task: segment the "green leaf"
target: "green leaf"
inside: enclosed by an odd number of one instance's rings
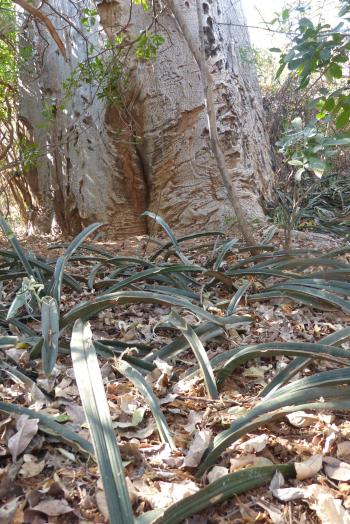
[[[161,227],[162,227],[169,237],[175,249],[175,251],[179,257],[183,264],[191,264],[191,263],[188,258],[183,255],[181,251],[175,235],[172,230],[166,222],[158,215],[152,212],[148,211],[147,211],[142,214],[151,218],[161,225]]]
[[[96,355],[91,338],[91,331],[88,324],[84,324],[81,320],[77,320],[74,326],[71,341],[71,351],[73,366],[77,384],[88,424],[104,488],[111,524],[133,524],[134,520],[126,483],[122,461],[113,428],[101,374]]]
[[[210,321],[221,326],[240,323],[250,322],[251,318],[247,316],[238,316],[232,315],[225,317],[214,316],[203,309],[184,299],[164,294],[159,294],[140,291],[134,291],[126,292],[122,291],[108,295],[104,295],[97,297],[93,303],[83,303],[78,305],[63,317],[61,324],[61,329],[73,323],[76,319],[80,318],[87,319],[110,307],[117,305],[140,303],[154,303],[180,307],[189,310],[200,318]]]
[[[230,252],[232,248],[238,244],[239,240],[237,239],[233,239],[224,243],[222,247],[219,250],[218,255],[215,261],[213,266],[213,270],[215,271],[219,269],[226,255]]]
[[[7,413],[20,415],[24,414],[31,418],[38,419],[40,429],[46,433],[54,436],[68,445],[76,449],[81,453],[88,456],[93,454],[93,448],[89,442],[73,431],[66,426],[58,423],[51,417],[43,413],[32,410],[12,403],[0,402],[0,411]]]
[[[254,468],[249,468],[226,475],[213,482],[193,495],[186,497],[165,510],[162,516],[154,520],[152,524],[178,524],[184,522],[187,518],[204,510],[231,498],[235,495],[241,494],[270,482],[276,471],[280,471],[286,478],[295,476],[295,467],[291,464],[286,465],[277,465]]]
[[[294,166],[303,166],[303,162],[299,160],[295,159],[293,159],[288,161],[288,164]]]
[[[27,304],[27,300],[25,291],[21,288],[16,294],[14,299],[11,304],[7,312],[6,319],[7,320],[8,320],[15,316],[19,309]]]
[[[276,374],[269,384],[264,388],[260,395],[263,398],[265,398],[278,389],[283,386],[307,365],[312,361],[308,358],[298,357],[288,363],[286,367]],[[320,342],[323,344],[332,345],[338,345],[344,342],[350,338],[350,327],[346,327],[322,338]]]
[[[214,375],[209,359],[201,341],[194,331],[182,317],[172,310],[169,320],[169,323],[177,329],[179,329],[188,342],[195,356],[201,370],[208,394],[211,399],[218,399],[218,393]]]
[[[43,341],[42,352],[42,361],[44,373],[50,374],[56,362],[58,351],[59,329],[59,312],[56,300],[52,297],[46,296],[42,298],[41,307],[41,325]]]
[[[104,293],[110,293],[115,292],[125,287],[127,287],[131,284],[140,280],[146,280],[150,279],[155,276],[162,275],[170,273],[182,273],[186,272],[193,273],[202,273],[206,270],[198,266],[192,265],[173,265],[169,266],[157,267],[152,267],[145,270],[141,272],[138,272],[131,276],[109,287]],[[170,279],[168,283],[173,283]]]
[[[179,244],[188,240],[190,240],[207,236],[225,236],[223,235],[225,234],[220,231],[206,231],[198,233],[194,233],[181,237],[177,239],[177,243]],[[171,241],[161,246],[161,248],[154,253],[150,258],[151,261],[156,259],[164,250],[166,250],[174,244]]]
[[[4,218],[0,214],[0,226],[2,229],[4,234],[8,239],[12,247],[16,253],[24,268],[28,276],[28,277],[33,276],[34,278],[34,273],[32,268],[25,253],[20,244],[9,225]]]
[[[142,375],[138,371],[121,359],[117,359],[113,362],[118,371],[132,382],[148,404],[155,419],[158,430],[162,441],[169,444],[172,449],[176,449],[173,438],[165,418],[160,408],[158,400],[149,384]]]
[[[342,68],[337,63],[333,62],[334,63],[331,63],[328,69],[328,70],[329,73],[332,77],[337,79],[342,78],[343,74]]]
[[[323,105],[323,109],[326,111],[332,111],[334,109],[335,105],[335,101],[333,97],[329,97],[325,102]]]
[[[183,352],[187,350],[190,346],[189,341],[183,336],[178,337],[172,342],[163,347],[158,350],[155,350],[145,357],[144,358],[145,361],[152,362],[157,358],[164,360],[168,360],[169,358],[173,358]],[[224,333],[224,329],[211,322],[206,323],[202,323],[194,329],[195,332],[198,337],[201,336],[204,341],[210,340],[219,336]]]
[[[336,122],[336,128],[338,129],[343,127],[349,123],[350,115],[350,109],[343,109],[339,116],[337,117]]]
[[[346,359],[350,359],[350,352],[341,348],[335,348],[329,345],[323,344],[290,342],[292,343],[282,342],[276,342],[274,343],[265,343],[248,346],[237,350],[236,354],[227,361],[220,372],[218,382],[220,384],[239,366],[243,363],[258,358],[269,358],[280,355],[289,356],[299,356],[308,357],[314,359],[321,359],[333,361],[338,361],[338,363],[345,363]],[[344,359],[344,361],[340,361],[337,359]]]
[[[288,69],[293,71],[294,70],[298,69],[301,66],[305,64],[305,62],[304,58],[299,58],[291,60],[290,60],[287,65],[288,65]]]
[[[56,264],[54,273],[51,285],[51,290],[50,294],[56,299],[58,306],[60,303],[60,297],[65,264],[73,254],[82,244],[87,237],[97,229],[103,225],[100,223],[95,223],[90,225],[78,234],[68,246],[64,255],[58,258]]]
[[[339,373],[326,372],[320,373],[310,379],[303,379],[281,389],[276,392],[274,396],[262,401],[258,404],[245,415],[235,420],[233,424],[226,430],[220,433],[215,437],[212,445],[208,449],[203,461],[198,471],[198,476],[202,475],[208,467],[212,465],[225,449],[242,436],[252,431],[261,425],[265,425],[283,413],[297,411],[302,404],[303,409],[308,409],[305,405],[322,397],[325,401],[318,403],[316,409],[331,409],[327,404],[327,400],[338,401],[333,405],[337,410],[340,405],[339,399],[345,398],[349,399],[350,387],[343,388],[333,387],[339,384],[344,385],[350,383],[350,368],[344,368],[341,370],[334,370]],[[346,400],[346,407],[343,409],[350,409],[350,401]],[[282,408],[287,408],[280,413],[275,413]]]
[[[18,341],[18,337],[16,336],[1,336],[0,339],[0,347],[9,346],[14,346],[16,345]]]
[[[230,315],[234,313],[241,299],[244,295],[250,286],[250,282],[245,282],[237,291],[231,299],[227,308],[226,315]]]

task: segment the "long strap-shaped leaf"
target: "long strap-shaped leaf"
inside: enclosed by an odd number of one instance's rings
[[[136,273],[128,278],[121,281],[113,285],[106,290],[105,293],[110,293],[115,292],[125,287],[126,287],[132,283],[140,280],[149,279],[154,275],[164,274],[171,273],[176,273],[191,272],[201,273],[205,271],[204,269],[198,266],[190,265],[175,265],[171,266],[165,266],[161,267],[149,268],[143,271]]]
[[[76,319],[80,318],[87,319],[110,307],[117,305],[140,303],[154,303],[175,306],[189,310],[199,317],[222,326],[239,323],[250,322],[251,318],[247,316],[241,316],[232,315],[225,317],[214,316],[203,309],[191,303],[190,301],[169,295],[138,291],[118,292],[97,297],[95,301],[91,303],[84,303],[77,306],[64,316],[61,322],[61,329],[73,323]]]
[[[191,263],[188,258],[184,256],[180,249],[179,245],[175,236],[172,230],[168,224],[158,215],[152,212],[148,211],[147,211],[142,214],[151,218],[157,222],[162,227],[169,237],[175,249],[176,254],[177,254],[181,261],[185,264],[191,264]]]
[[[260,398],[266,398],[272,394],[275,391],[283,386],[295,376],[300,371],[308,365],[311,361],[311,359],[302,357],[297,357],[286,365],[287,366],[274,376],[270,383],[266,386],[260,394]],[[319,341],[323,344],[332,345],[338,345],[344,342],[350,338],[350,327],[346,327],[324,337]]]
[[[54,270],[49,263],[46,263],[30,254],[29,253],[26,257],[30,265],[33,266],[33,276],[34,274],[34,269],[37,268],[45,273],[54,274]],[[78,292],[83,292],[78,280],[85,281],[85,278],[83,276],[75,275],[75,278],[65,272],[63,275],[63,279],[66,283],[68,285]],[[8,252],[8,256],[14,259],[19,259],[18,254],[13,252]]]
[[[177,449],[165,418],[159,406],[159,402],[152,389],[140,372],[124,361],[120,359],[115,360],[115,365],[118,371],[132,382],[149,405],[156,422],[157,427],[162,441],[169,444],[172,449]]]
[[[164,360],[174,357],[188,349],[190,346],[188,340],[182,335],[176,338],[175,340],[159,349],[153,351],[143,358],[145,361],[152,362],[157,358]],[[207,323],[202,323],[194,329],[195,332],[198,337],[201,336],[204,341],[210,340],[220,335],[224,332],[223,328],[222,328],[211,322],[205,322]]]
[[[46,296],[42,298],[41,309],[41,321],[43,341],[42,352],[42,359],[43,369],[46,374],[50,374],[55,364],[58,353],[59,329],[59,312],[56,300],[52,297]]]
[[[234,313],[241,299],[244,295],[248,289],[250,285],[250,282],[245,282],[236,292],[232,298],[229,303],[226,311],[227,315],[230,315]]]
[[[88,226],[75,237],[68,247],[64,255],[58,258],[56,264],[54,273],[51,285],[51,295],[55,298],[58,304],[60,304],[60,299],[62,283],[64,272],[64,268],[71,255],[75,252],[84,241],[87,237],[89,235],[102,225],[101,223],[95,223]]]
[[[177,524],[182,522],[187,518],[215,504],[221,503],[230,498],[268,483],[272,478],[276,471],[280,471],[284,477],[295,477],[295,468],[293,464],[279,465],[267,466],[256,468],[249,468],[223,476],[209,485],[192,495],[185,498],[166,509],[162,516],[153,521],[152,524]]]
[[[100,370],[91,338],[91,331],[89,325],[79,320],[74,325],[71,342],[71,351],[74,370],[77,384],[86,416],[104,488],[111,524],[133,524],[133,515],[124,474],[122,461],[113,428]]]
[[[331,279],[316,278],[312,278],[308,278],[296,279],[291,279],[283,283],[283,286],[286,285],[306,286],[314,288],[318,288],[322,290],[328,290],[334,293],[338,293],[346,295],[350,295],[350,283]],[[281,283],[277,286],[280,287]]]
[[[258,428],[280,419],[284,418],[287,414],[295,412],[296,410],[321,411],[329,410],[346,411],[350,411],[350,400],[338,400],[332,401],[314,402],[283,407],[269,412],[258,417],[250,418],[242,425],[236,430],[234,441],[236,441],[243,436],[255,432]],[[198,470],[197,475],[199,478],[204,472],[213,462],[213,456],[208,455],[206,462],[205,460]]]
[[[333,369],[328,371],[324,371],[311,376],[293,382],[276,391],[270,395],[268,400],[275,398],[282,394],[304,390],[310,388],[322,386],[341,386],[350,383],[350,367],[345,367],[340,369]]]
[[[29,277],[32,276],[34,277],[34,273],[32,268],[24,251],[9,225],[4,218],[0,214],[0,226],[2,229],[5,236],[6,236],[15,252],[16,252],[18,257],[22,264]]]
[[[230,251],[233,247],[237,245],[239,241],[238,239],[232,239],[226,242],[219,248],[217,257],[213,265],[213,270],[218,270],[220,267],[225,257]]]
[[[289,289],[275,287],[267,291],[249,296],[248,301],[254,301],[262,299],[275,298],[282,298],[284,297],[292,299],[294,301],[303,303],[322,310],[334,310],[335,306],[347,312],[350,312],[350,302],[342,299],[332,294],[309,288],[293,287],[289,286]]]
[[[7,413],[20,415],[24,414],[31,418],[38,419],[40,429],[46,433],[53,435],[60,440],[61,440],[66,444],[76,449],[85,455],[92,455],[94,452],[93,448],[89,441],[88,441],[70,429],[65,425],[57,423],[53,418],[47,415],[12,403],[0,402],[0,411]]]
[[[18,337],[16,336],[1,336],[0,339],[0,347],[7,346],[15,346],[18,341]]]
[[[178,244],[185,241],[207,236],[224,236],[224,233],[223,233],[219,231],[204,231],[206,232],[195,233],[178,238],[177,241]],[[162,252],[172,246],[172,242],[169,242],[161,246],[161,248],[151,255],[150,260],[155,260]]]
[[[222,384],[225,379],[239,366],[243,363],[258,358],[267,358],[281,355],[290,356],[296,356],[309,357],[313,359],[322,359],[331,361],[335,361],[344,365],[350,358],[350,351],[324,344],[311,343],[283,342],[276,342],[274,343],[267,343],[252,345],[241,349],[226,362],[219,374],[218,384]]]
[[[182,317],[173,311],[169,318],[169,323],[177,329],[179,329],[188,342],[196,358],[202,373],[208,394],[211,399],[218,399],[218,393],[214,374],[207,354],[201,341],[195,332]]]
[[[317,387],[311,387],[300,391],[290,392],[283,394],[281,389],[277,398],[264,400],[243,416],[237,419],[228,429],[221,432],[215,437],[212,445],[208,448],[203,461],[198,471],[198,476],[202,475],[207,468],[211,466],[226,448],[247,432],[251,429],[251,424],[264,414],[271,414],[277,410],[286,407],[290,407],[292,412],[298,410],[300,405],[305,405],[322,397],[325,401],[322,405],[322,409],[327,409],[325,402],[329,400],[337,400],[333,406],[339,405],[339,399],[349,399],[350,387],[339,388],[330,386],[321,386]],[[350,382],[350,374],[348,380],[345,384]],[[266,417],[265,422],[267,423],[269,419]]]

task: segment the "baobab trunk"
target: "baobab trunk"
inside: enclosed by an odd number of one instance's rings
[[[97,32],[96,25],[88,36],[80,21],[82,16],[68,0],[52,0],[51,5],[75,24],[60,31],[58,16],[52,17],[65,46],[67,62],[48,35],[48,45],[38,33],[36,27],[29,24],[27,39],[33,39],[39,58],[35,60],[36,76],[22,74],[26,89],[22,93],[20,113],[31,139],[43,150],[43,155],[27,176],[34,199],[38,227],[49,228],[54,217],[64,232],[74,233],[90,222],[100,220],[114,224],[118,236],[147,233],[147,223],[140,215],[147,208],[161,215],[179,232],[202,228],[226,227],[234,221],[233,212],[220,176],[216,159],[212,152],[200,71],[188,44],[170,10],[164,7],[152,27],[152,13],[134,4],[131,13],[129,0],[99,2],[98,7],[102,32]],[[235,0],[202,2],[205,42],[205,55],[213,83],[218,136],[228,170],[247,220],[264,220],[264,214],[259,203],[261,193],[268,194],[271,182],[270,147],[264,129],[262,104],[254,66],[251,60],[249,40],[240,4]],[[100,49],[108,38],[111,42],[125,25],[127,38],[132,41],[149,26],[164,37],[165,42],[158,50],[155,62],[138,61],[131,52],[125,65],[129,72],[127,85],[121,96],[123,103],[113,106],[105,99],[96,96],[96,87],[88,85],[79,86],[61,111],[60,107],[64,98],[62,83],[79,63],[86,60],[87,44],[84,35]],[[177,4],[195,40],[199,41],[196,2],[177,0]],[[53,108],[51,120],[43,128],[41,110],[47,106],[48,101]],[[52,13],[51,9],[43,4],[46,13]],[[92,2],[85,2],[87,8],[93,8]]]

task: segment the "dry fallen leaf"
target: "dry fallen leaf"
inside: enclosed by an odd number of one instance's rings
[[[319,420],[317,416],[312,414],[307,413],[304,411],[297,411],[292,413],[291,413],[286,416],[288,420],[293,426],[298,427],[308,427],[313,425]]]
[[[305,461],[298,463],[294,463],[296,471],[296,478],[299,480],[303,480],[314,476],[321,470],[322,466],[322,455],[314,455]]]
[[[305,498],[305,491],[303,488],[293,487],[288,487],[286,488],[279,488],[272,490],[271,491],[275,497],[281,501],[286,502]]]
[[[159,497],[163,499],[163,503],[162,507],[175,503],[193,494],[199,490],[199,488],[193,481],[189,480],[185,480],[180,483],[174,482],[164,482],[160,481],[158,484],[160,491]]]
[[[281,472],[277,471],[271,481],[269,488],[273,495],[278,499],[285,502],[299,499],[304,498],[305,495],[304,488],[292,487],[283,488],[285,480]]]
[[[333,480],[344,481],[350,481],[350,464],[341,461],[333,457],[324,457],[323,461],[324,463],[324,470],[327,476]]]
[[[214,466],[211,471],[207,475],[209,483],[210,484],[220,478],[228,474],[229,473],[228,468],[220,466]]]
[[[231,472],[241,469],[247,466],[255,467],[266,466],[270,466],[273,464],[272,461],[264,457],[257,456],[252,454],[244,455],[237,458],[231,458],[230,461],[231,466],[230,469]]]
[[[337,457],[341,459],[344,458],[349,459],[350,457],[350,441],[342,441],[344,442],[340,442],[337,446]]]
[[[68,503],[65,499],[48,499],[42,501],[31,509],[37,511],[44,513],[47,515],[52,517],[62,515],[73,511],[73,508],[70,507]]]
[[[196,434],[194,439],[191,444],[183,463],[183,467],[195,467],[199,465],[201,459],[211,440],[211,435],[212,435],[211,431],[207,430],[202,430]]]
[[[193,411],[191,410],[187,418],[187,423],[183,428],[185,431],[191,434],[196,430],[196,425],[200,423],[202,421],[203,417],[203,413],[201,412]]]
[[[255,452],[257,453],[263,450],[266,446],[268,439],[267,435],[265,434],[261,434],[242,443],[238,446],[239,449],[246,453],[250,453]]]
[[[29,418],[28,415],[21,415],[17,420],[16,427],[17,431],[8,441],[8,448],[12,456],[13,462],[16,462],[17,458],[27,447],[31,441],[38,431],[38,419]]]
[[[283,524],[287,523],[282,512],[279,508],[273,505],[269,502],[269,504],[266,504],[262,501],[257,501],[256,503],[264,509],[266,510],[271,520],[272,524]]]
[[[325,441],[325,443],[323,447],[323,452],[324,454],[329,453],[331,447],[334,443],[337,440],[338,436],[336,432],[332,431],[327,437]]]
[[[165,394],[169,385],[170,381],[173,371],[173,367],[166,362],[159,358],[155,358],[154,363],[160,372],[160,375],[154,385],[154,389],[161,395]]]
[[[45,466],[45,460],[39,461],[37,459],[34,455],[29,454],[25,454],[23,457],[24,462],[19,472],[20,475],[24,478],[30,478],[35,476],[41,473],[43,470]]]
[[[98,509],[105,519],[107,522],[109,518],[109,515],[107,503],[104,491],[103,490],[102,482],[99,479],[98,485],[98,489],[96,490],[95,497]],[[128,491],[129,489],[129,484],[128,486]],[[130,495],[130,490],[129,493]]]
[[[340,499],[335,499],[333,495],[324,487],[319,485],[312,485],[307,488],[308,497],[312,497],[312,502],[310,506],[316,513],[322,524],[350,524],[350,512],[344,508]]]
[[[10,501],[0,507],[0,524],[9,524],[13,522],[13,518],[20,503],[20,497],[16,497]]]
[[[138,404],[136,399],[133,395],[129,394],[126,394],[121,396],[119,400],[120,402],[120,407],[123,412],[127,414],[132,415],[137,408],[138,408]]]

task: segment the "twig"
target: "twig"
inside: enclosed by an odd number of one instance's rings
[[[45,25],[51,36],[56,43],[62,55],[66,61],[68,61],[64,44],[57,32],[57,31],[49,18],[40,10],[36,8],[26,0],[13,0],[14,2],[31,15],[42,22]]]

